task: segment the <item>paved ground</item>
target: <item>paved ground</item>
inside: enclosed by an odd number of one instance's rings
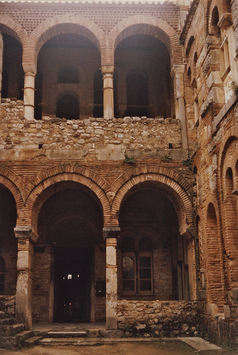
[[[32,348],[24,348],[20,350],[8,350],[0,349],[0,355],[70,355],[138,355],[197,355],[201,354],[211,355],[218,354],[216,355],[230,354],[227,352],[215,352],[211,351],[205,352],[198,352],[196,351],[186,344],[182,342],[172,341],[174,342],[148,342],[144,343],[136,342],[131,343],[127,342],[119,342],[112,345],[112,344],[109,345],[105,344],[98,346],[74,346],[70,345],[64,346],[36,346]],[[229,353],[232,355],[238,354],[237,352],[232,352],[234,353]]]
[[[147,343],[143,344],[137,343],[130,344],[126,343],[118,343],[114,345],[86,346],[57,346],[51,347],[39,346],[29,349],[24,349],[15,351],[13,350],[0,350],[0,355],[9,355],[11,354],[15,355],[19,354],[24,355],[78,355],[143,355],[193,355],[197,354],[195,351],[185,344],[175,342],[177,343]]]

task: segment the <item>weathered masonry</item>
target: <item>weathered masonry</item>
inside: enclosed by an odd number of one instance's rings
[[[165,332],[165,312],[172,335],[197,335],[198,316],[204,329],[214,339],[232,337],[235,343],[237,337],[238,269],[237,202],[238,187],[237,120],[237,4],[228,0],[198,1],[177,0],[166,2],[143,3],[71,2],[42,1],[36,2],[0,1],[0,81],[1,101],[0,124],[0,294],[15,300],[15,318],[29,327],[35,322],[106,322],[108,329],[124,329],[132,325],[145,324],[158,332]]]

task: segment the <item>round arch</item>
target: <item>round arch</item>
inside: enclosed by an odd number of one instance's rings
[[[223,138],[219,155],[218,162],[219,175],[218,175],[220,179],[222,179],[223,167],[226,154],[229,147],[232,142],[238,139],[238,128],[234,126],[229,129],[228,129]]]
[[[169,52],[171,60],[171,67],[175,64],[182,64],[182,55],[181,46],[179,46],[179,37],[175,30],[167,23],[160,19],[150,16],[136,15],[120,21],[111,31],[110,34],[110,48],[112,48],[114,52],[118,44],[124,39],[130,36],[137,34],[143,34],[150,35],[158,39],[165,44]],[[106,58],[102,58],[102,62],[106,62]],[[109,59],[109,61],[112,62],[112,58]]]
[[[51,38],[60,34],[71,33],[77,34],[87,38],[97,47],[101,54],[101,47],[103,46],[104,38],[104,34],[102,30],[94,23],[88,19],[81,16],[73,17],[66,15],[52,18],[47,20],[42,23],[31,33],[30,38],[31,46],[33,49],[32,57],[32,62],[36,64],[38,54],[42,46]],[[25,56],[23,52],[23,61],[29,62]]]
[[[28,37],[26,30],[17,22],[7,15],[0,15],[0,31],[9,35],[13,37],[21,43],[24,48],[25,43],[26,44]]]
[[[193,224],[192,215],[192,204],[189,198],[187,193],[178,182],[165,175],[152,172],[151,173],[145,174],[135,175],[123,184],[119,190],[118,190],[112,205],[112,218],[116,226],[118,224],[117,217],[123,201],[130,192],[133,187],[137,186],[146,182],[151,182],[160,184],[166,192],[167,196],[173,204],[175,208],[178,218],[180,234],[184,234],[189,226]]]
[[[100,186],[106,186],[105,181],[96,174],[92,172],[87,169],[75,169],[70,166],[60,166],[62,167],[53,168],[43,172],[38,175],[30,184],[33,188],[28,193],[26,204],[26,210],[29,211],[28,216],[28,224],[33,226],[32,227],[36,230],[37,217],[42,206],[47,199],[55,192],[54,189],[49,189],[56,184],[62,182],[76,182],[90,189],[98,199],[100,203],[102,208],[104,221],[104,225],[109,225],[110,213],[110,205],[104,189]],[[103,185],[99,184],[102,183]]]
[[[24,205],[24,198],[22,194],[23,190],[23,186],[22,182],[11,170],[4,167],[0,167],[0,184],[2,185],[10,191],[14,199],[16,204],[17,214],[17,220],[24,218],[24,209],[23,211]]]
[[[206,207],[205,223],[206,227],[206,236],[205,240],[206,246],[206,253],[207,273],[208,303],[215,303],[219,310],[222,310],[223,306],[224,292],[224,276],[222,273],[223,268],[222,263],[222,255],[221,237],[219,233],[220,228],[219,221],[219,210],[217,201],[215,200],[213,196],[208,196]],[[220,255],[220,257],[216,256]]]

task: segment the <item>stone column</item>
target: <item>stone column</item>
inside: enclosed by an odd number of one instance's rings
[[[31,120],[34,119],[34,111],[35,91],[35,81],[36,69],[34,64],[29,64],[23,63],[23,69],[25,74],[24,81],[24,116],[27,120]]]
[[[116,253],[117,243],[117,239],[119,235],[120,229],[119,227],[105,227],[103,230],[104,238],[106,238],[106,325],[107,329],[117,329],[117,260]]]
[[[3,63],[3,38],[1,32],[0,33],[0,102],[1,104],[1,100],[2,94],[1,95],[2,89],[2,79]]]
[[[175,101],[176,118],[180,119],[181,123],[182,144],[182,148],[184,149],[188,149],[187,127],[186,122],[185,112],[184,93],[184,72],[185,68],[184,65],[174,65],[171,74],[174,80],[174,89],[175,97],[176,103]]]
[[[38,235],[34,232],[32,228],[27,226],[20,226],[14,228],[15,235],[18,240],[18,247],[17,266],[18,274],[17,278],[16,297],[16,318],[20,323],[24,323],[26,327],[32,327],[32,273],[33,251],[33,244],[37,239]]]
[[[102,65],[103,81],[103,112],[104,118],[108,119],[109,118],[114,117],[114,99],[113,82],[113,78],[114,66],[112,65]]]

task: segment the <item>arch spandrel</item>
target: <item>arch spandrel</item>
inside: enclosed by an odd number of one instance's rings
[[[31,56],[29,56],[29,47],[28,49],[28,53],[25,53],[26,57],[25,58],[23,52],[23,61],[29,62],[28,58],[32,58],[30,62],[36,63],[38,54],[42,46],[50,39],[58,35],[66,33],[74,33],[82,36],[90,40],[98,49],[100,53],[103,46],[104,40],[104,34],[98,25],[87,19],[82,16],[77,16],[73,17],[69,15],[65,15],[48,19],[41,23],[31,34],[29,39],[32,52]]]
[[[7,34],[13,37],[21,43],[23,47],[28,45],[27,44],[28,36],[26,30],[17,22],[13,20],[10,16],[6,15],[0,15],[0,32],[6,33]]]
[[[181,186],[178,182],[165,175],[152,173],[146,173],[134,176],[126,181],[124,183],[117,191],[112,205],[112,216],[113,224],[118,225],[118,217],[121,206],[126,197],[128,196],[134,187],[141,185],[141,187],[143,183],[156,183],[160,185],[163,189],[167,196],[173,204],[177,213],[178,217],[180,234],[184,234],[189,226],[191,226],[193,222],[193,217],[192,204],[189,198],[187,193]]]
[[[108,185],[105,180],[95,173],[87,169],[69,165],[63,165],[46,170],[42,172],[29,182],[28,186],[29,186],[27,194],[26,208],[28,219],[27,223],[36,229],[37,217],[42,206],[49,196],[50,196],[54,193],[49,188],[61,182],[76,182],[86,187],[94,193],[101,205],[103,213],[104,223],[105,225],[109,225],[110,215],[110,205],[106,193],[109,189]],[[48,190],[48,192],[44,192]]]
[[[108,37],[109,47],[111,50],[113,55],[116,48],[119,43],[124,39],[132,35],[139,34],[146,34],[156,38],[166,45],[170,55],[171,59],[171,66],[174,65],[182,64],[182,52],[181,47],[179,44],[179,37],[177,33],[169,24],[162,20],[155,17],[142,15],[135,15],[121,21],[112,29]],[[108,59],[111,64],[113,62],[113,58],[102,58],[102,63],[106,62]]]

